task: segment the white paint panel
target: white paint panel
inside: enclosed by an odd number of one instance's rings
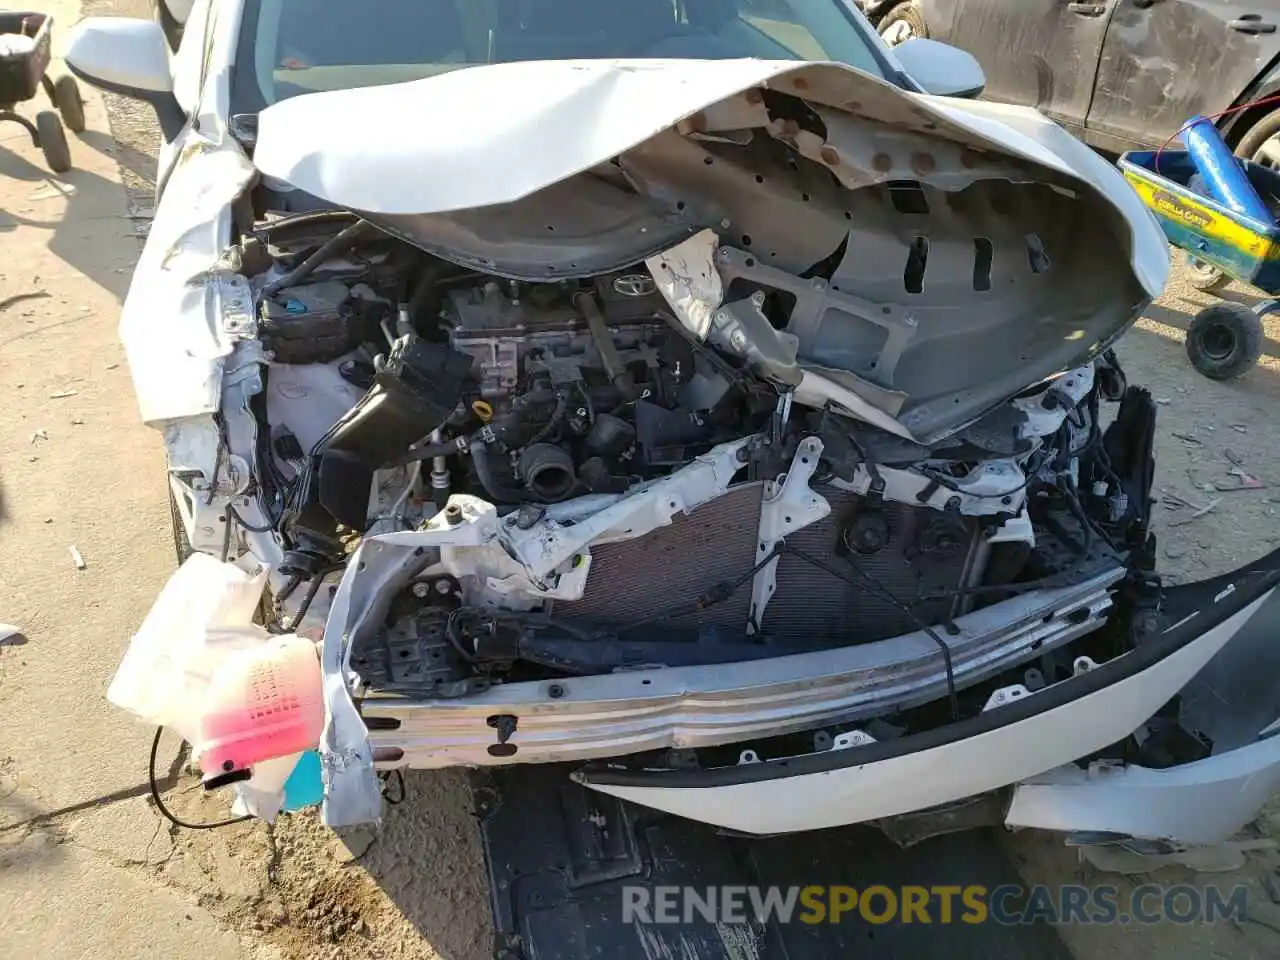
[[[586,785],[613,796],[695,820],[753,834],[781,833],[846,825],[916,811],[1023,781],[1122,739],[1150,717],[1223,647],[1270,596],[1269,592],[1176,652],[1143,671],[1056,708],[964,740],[887,759],[825,772],[716,787],[689,788]]]

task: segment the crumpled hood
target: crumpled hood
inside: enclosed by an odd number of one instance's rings
[[[255,161],[262,172],[362,216],[434,255],[482,273],[533,282],[586,278],[646,263],[681,324],[774,382],[793,387],[798,403],[840,410],[905,438],[931,444],[978,422],[1025,388],[1088,362],[1117,338],[1164,287],[1170,262],[1163,233],[1117,170],[1035,110],[914,94],[842,64],[735,60],[536,61],[472,67],[413,82],[305,95],[273,105],[261,115]],[[1012,437],[1016,426],[1003,420],[974,427]]]
[[[899,124],[1002,153],[1069,175],[1103,197],[1123,215],[1132,232],[1131,257],[1133,271],[1152,298],[1162,291],[1168,272],[1167,246],[1158,227],[1116,170],[1056,124],[1032,109],[915,94],[843,64],[753,60],[641,60],[532,61],[475,66],[412,82],[311,94],[282,101],[261,112],[254,160],[261,171],[326,200],[364,213],[433,214],[511,203],[607,161],[734,95],[755,87],[772,88],[864,118]],[[886,182],[902,175],[888,169],[878,179]]]

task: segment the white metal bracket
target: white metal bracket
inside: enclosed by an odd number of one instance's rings
[[[1043,676],[1038,669],[1032,668],[1026,671],[1025,678],[1028,684],[1015,684],[999,688],[992,692],[983,708],[984,713],[992,709],[1012,703],[1036,693],[1045,688],[1045,682]],[[1098,664],[1089,656],[1079,656],[1073,662],[1073,677],[1078,677],[1096,668]]]
[[[1013,703],[1032,695],[1035,691],[1029,690],[1024,684],[1015,684],[997,689],[992,692],[983,708],[984,713],[990,710]]]
[[[831,750],[842,750],[856,747],[873,745],[879,742],[873,737],[860,729],[856,729],[839,734],[833,739]]]
[[[766,485],[766,493],[761,509],[757,541],[756,564],[764,562],[785,536],[824,518],[832,512],[829,502],[810,489],[809,482],[816,471],[823,448],[822,441],[815,437],[809,437],[801,441],[787,473]],[[753,577],[751,606],[747,627],[749,634],[758,632],[767,605],[776,589],[777,556],[768,561]]]

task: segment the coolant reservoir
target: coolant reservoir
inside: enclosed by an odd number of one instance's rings
[[[321,672],[317,648],[312,641],[293,635],[274,637],[268,642],[236,653],[219,665],[212,677],[200,728],[200,742],[196,744],[203,773],[208,777],[246,770],[256,763],[307,751],[318,746],[324,722]]]

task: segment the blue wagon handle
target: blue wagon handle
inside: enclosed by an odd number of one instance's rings
[[[1274,220],[1241,214],[1190,187],[1199,170],[1186,150],[1159,152],[1159,175],[1155,171],[1156,151],[1134,151],[1121,156],[1120,167],[1128,182],[1159,222],[1171,246],[1183,250],[1201,266],[1216,268],[1229,278],[1249,283],[1272,297],[1280,293],[1280,228]],[[1261,317],[1280,308],[1280,302],[1269,300],[1252,309],[1230,301],[1215,304],[1196,315],[1188,329],[1186,348],[1190,363],[1205,376],[1220,380],[1237,378],[1257,364],[1265,341]],[[1268,168],[1246,161],[1240,161],[1245,175],[1268,209],[1280,205],[1280,176]]]

